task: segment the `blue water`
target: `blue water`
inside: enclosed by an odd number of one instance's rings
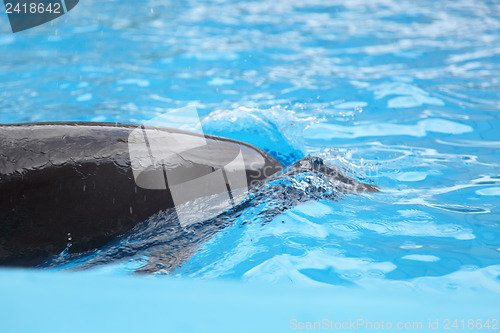
[[[272,1],[107,1],[85,0],[57,21],[20,33],[12,35],[5,15],[0,15],[0,123],[72,120],[140,123],[168,111],[194,103],[200,113],[204,132],[247,141],[269,152],[287,165],[306,155],[318,155],[331,164],[342,167],[357,179],[379,186],[382,192],[359,195],[347,195],[337,201],[324,198],[305,201],[277,215],[263,215],[274,202],[258,202],[239,217],[234,217],[226,227],[202,241],[174,270],[163,270],[161,264],[146,274],[168,279],[184,278],[248,281],[277,285],[385,288],[396,285],[421,292],[471,290],[486,294],[500,291],[500,3],[493,1],[407,1],[403,0],[355,1],[276,0]],[[84,270],[109,276],[133,275],[152,264],[152,257],[170,256],[147,248],[153,244],[142,238],[141,248],[133,247],[125,238],[98,253],[56,259],[39,268],[52,271]],[[309,185],[297,179],[295,188]]]

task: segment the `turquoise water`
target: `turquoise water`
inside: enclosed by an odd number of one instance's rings
[[[95,253],[55,258],[39,268],[44,271],[86,271],[81,279],[97,274],[109,277],[136,276],[138,271],[166,280],[249,282],[280,286],[392,290],[394,286],[428,295],[438,292],[450,295],[460,291],[474,291],[478,298],[500,292],[500,97],[500,3],[493,1],[255,1],[102,1],[86,0],[58,20],[22,33],[11,34],[6,15],[0,15],[0,123],[72,120],[140,123],[168,111],[194,103],[200,113],[204,132],[244,140],[264,149],[288,165],[306,155],[319,155],[329,163],[343,167],[357,179],[380,186],[381,193],[343,196],[340,200],[317,198],[300,203],[278,214],[269,214],[269,207],[277,202],[257,201],[241,216],[232,217],[226,227],[199,240],[197,248],[174,269],[167,269],[160,259],[173,254],[134,233]],[[295,178],[294,189],[311,186]],[[134,284],[140,288],[142,276]]]

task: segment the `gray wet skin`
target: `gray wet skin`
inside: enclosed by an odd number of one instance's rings
[[[172,179],[173,186],[210,173],[227,165],[240,153],[245,163],[234,167],[224,175],[231,179],[231,174],[245,175],[247,183],[251,185],[281,170],[283,166],[265,152],[246,143],[218,137],[164,128],[142,127],[142,131],[152,137],[168,134],[186,138],[204,137],[206,146],[184,150],[175,148],[183,152],[168,160],[162,165],[150,167],[135,177],[130,155],[139,156],[150,154],[147,149],[129,145],[129,136],[139,126],[113,123],[74,123],[1,124],[0,129],[0,265],[33,266],[45,260],[48,256],[60,253],[71,243],[70,252],[79,252],[97,248],[132,229],[136,225],[159,211],[173,207],[174,203],[168,185]],[[166,185],[151,189],[155,184],[150,180],[163,173],[166,168],[171,177]],[[188,197],[181,199],[186,201],[196,197],[197,193],[190,192]],[[198,196],[212,194],[208,190],[198,192]]]
[[[132,240],[129,246],[142,250],[149,248],[151,252],[151,262],[143,271],[157,270],[157,264],[167,270],[173,270],[182,262],[189,259],[201,240],[206,239],[226,226],[247,207],[265,204],[259,216],[266,221],[301,202],[318,199],[338,200],[343,193],[362,193],[379,191],[376,186],[361,183],[345,174],[336,167],[327,165],[318,157],[305,157],[283,170],[281,164],[263,151],[243,142],[171,129],[112,123],[40,123],[30,124],[0,125],[0,265],[19,266],[34,266],[67,249],[73,253],[96,249],[121,235]],[[243,184],[233,176],[244,174],[252,196],[247,200],[244,193],[235,196],[232,208],[206,218],[203,207],[207,205],[206,195],[227,190],[210,184],[199,191],[193,191],[184,186],[193,178],[198,178],[225,168],[225,178],[232,180],[232,190]],[[186,190],[181,197],[181,205],[193,212],[191,224],[183,224],[168,185]],[[318,184],[304,188],[281,183],[302,175],[310,175],[316,179]],[[143,228],[148,235],[152,232],[162,239],[156,247],[136,238]],[[162,160],[162,164],[143,167],[152,149]],[[138,128],[151,140],[149,148],[141,147],[140,136],[132,135]],[[198,141],[203,137],[205,145],[197,147],[177,147],[185,141]],[[233,165],[239,153],[245,163]],[[152,218],[153,223],[141,223]],[[169,172],[168,182],[163,176]],[[172,155],[171,150],[181,151]],[[96,259],[107,255],[106,251]]]

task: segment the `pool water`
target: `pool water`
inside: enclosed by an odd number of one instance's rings
[[[411,1],[401,0],[361,1],[278,0],[272,1],[144,1],[138,2],[85,0],[62,18],[22,33],[11,34],[6,15],[0,15],[0,123],[74,120],[140,123],[174,109],[195,103],[205,133],[243,140],[261,148],[288,165],[305,156],[319,156],[359,180],[381,187],[378,193],[343,196],[335,201],[327,196],[304,201],[280,213],[267,214],[269,207],[280,202],[258,201],[216,233],[199,241],[188,258],[171,270],[151,259],[171,255],[166,248],[157,248],[137,231],[96,252],[52,258],[38,269],[52,271],[85,271],[107,276],[137,275],[137,271],[164,279],[194,279],[255,282],[260,284],[383,289],[396,285],[425,293],[470,290],[486,295],[500,292],[500,3],[494,1]],[[298,178],[292,187],[309,186]]]

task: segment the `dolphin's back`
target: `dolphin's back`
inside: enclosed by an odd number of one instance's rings
[[[0,264],[21,265],[34,265],[50,255],[60,253],[71,243],[70,251],[78,252],[96,248],[123,234],[158,211],[173,207],[174,203],[168,185],[182,186],[182,182],[223,167],[240,155],[244,163],[232,167],[233,172],[243,172],[249,184],[281,170],[282,165],[264,152],[248,144],[232,140],[170,129],[111,123],[40,123],[38,124],[0,125]],[[162,176],[166,168],[181,184],[154,185],[137,186],[139,179],[157,179],[151,176]],[[137,168],[133,170],[134,163],[141,167],[143,161],[150,161],[152,147],[162,147],[158,150],[162,157],[162,166],[152,165],[138,174]],[[145,139],[152,138],[146,147],[142,145],[142,141],[130,142],[144,134]],[[204,141],[204,146],[183,146],[185,142]],[[172,140],[167,144],[153,146],[154,140]],[[161,151],[164,147],[180,153],[170,155]]]

